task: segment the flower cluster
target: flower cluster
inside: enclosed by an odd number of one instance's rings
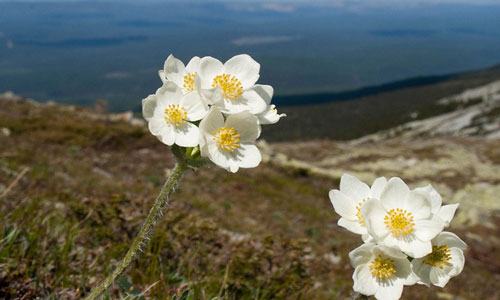
[[[464,251],[467,245],[454,233],[442,231],[448,227],[459,204],[442,205],[442,198],[431,185],[412,190],[399,178],[377,178],[370,187],[353,176],[344,174],[340,182],[340,190],[331,190],[329,195],[335,211],[341,216],[337,224],[362,237],[364,244],[349,253],[351,263],[355,270],[353,276],[355,291],[368,296],[374,295],[376,299],[400,299],[404,285],[412,285],[416,283],[444,287],[451,277],[458,275],[464,267]]]
[[[163,143],[170,146],[174,145],[189,148],[189,155],[196,153],[229,171],[235,172],[240,168],[256,167],[261,161],[260,152],[253,143],[261,134],[261,125],[277,123],[284,114],[278,114],[274,105],[270,104],[273,93],[272,86],[255,84],[259,77],[260,65],[247,54],[234,56],[224,63],[212,57],[193,57],[187,65],[172,55],[168,57],[159,73],[163,86],[142,101],[143,115],[148,122],[149,130]]]

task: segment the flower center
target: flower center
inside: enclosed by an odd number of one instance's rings
[[[185,108],[178,105],[174,105],[170,104],[165,110],[165,119],[168,124],[172,124],[178,127],[182,124],[186,122],[187,116],[187,112]]]
[[[398,209],[391,209],[387,214],[384,219],[385,224],[387,229],[392,232],[393,236],[398,237],[407,235],[414,232],[414,227],[415,223],[413,221],[413,215],[405,210],[397,208]]]
[[[433,246],[432,249],[432,253],[428,254],[425,258],[423,262],[428,265],[435,267],[440,267],[438,268],[443,269],[444,265],[448,266],[452,265],[448,262],[451,260],[451,256],[450,252],[451,252],[447,245],[443,245],[441,246]]]
[[[185,88],[187,92],[191,92],[195,90],[195,77],[197,73],[197,72],[193,73],[187,73],[184,77],[184,83],[183,87]]]
[[[212,139],[216,141],[218,147],[222,150],[226,150],[232,152],[240,146],[239,142],[240,140],[240,136],[234,128],[220,127],[217,132],[213,132],[214,138]]]
[[[372,275],[377,277],[380,279],[387,279],[391,278],[394,273],[396,273],[395,265],[393,260],[390,258],[384,258],[380,255],[379,255],[373,260],[372,260],[369,266]]]
[[[361,208],[363,203],[370,199],[370,197],[368,197],[359,202],[358,205],[356,207],[357,212],[356,215],[358,219],[359,222],[364,226],[366,226],[366,223],[363,218],[361,214]]]
[[[243,93],[242,89],[243,89],[241,82],[234,76],[227,74],[223,74],[215,77],[212,84],[212,87],[221,87],[224,98],[229,99],[235,99],[239,97]]]

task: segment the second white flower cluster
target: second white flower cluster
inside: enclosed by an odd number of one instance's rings
[[[175,144],[181,147],[199,147],[202,156],[228,171],[235,172],[240,168],[256,167],[261,161],[260,152],[253,143],[261,134],[261,125],[277,123],[284,114],[278,114],[274,105],[270,104],[274,89],[268,85],[255,84],[259,77],[260,65],[248,55],[242,54],[233,57],[224,63],[212,57],[193,57],[186,66],[171,54],[165,62],[164,69],[159,71],[163,86],[142,101],[143,113],[152,134],[165,144],[171,146]]]
[[[395,300],[401,297],[404,285],[412,285],[416,283],[444,287],[451,277],[458,275],[463,269],[466,244],[453,233],[442,230],[448,227],[459,204],[442,205],[442,198],[431,185],[412,190],[399,178],[395,177],[388,180],[383,177],[376,179],[371,187],[350,175],[345,174],[341,177],[340,190],[331,190],[329,196],[335,210],[341,217],[337,224],[362,237],[364,244],[349,253],[352,265],[355,269],[353,276],[355,291],[368,296],[374,295],[376,299]]]

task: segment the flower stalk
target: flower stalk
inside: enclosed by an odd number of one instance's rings
[[[98,299],[113,283],[128,267],[135,258],[138,252],[146,246],[164,209],[168,204],[170,196],[180,181],[185,171],[189,169],[188,165],[182,157],[178,157],[181,155],[175,147],[172,149],[174,154],[177,158],[177,162],[175,166],[156,199],[140,231],[123,259],[113,272],[102,281],[99,285],[95,287],[87,297],[86,300],[91,300]]]

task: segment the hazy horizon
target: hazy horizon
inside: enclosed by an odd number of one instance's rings
[[[238,53],[248,53],[262,64],[260,83],[273,85],[278,95],[340,91],[385,83],[418,76],[436,75],[484,68],[500,63],[500,5],[487,1],[450,1],[413,1],[397,4],[393,1],[229,1],[208,2],[203,1],[133,2],[122,0],[100,2],[80,0],[72,1],[0,1],[0,92],[10,90],[41,101],[50,100],[90,105],[98,98],[109,99],[111,109],[132,109],[149,93],[153,93],[161,84],[156,73],[170,52],[186,62],[190,57],[210,55],[225,60]]]

